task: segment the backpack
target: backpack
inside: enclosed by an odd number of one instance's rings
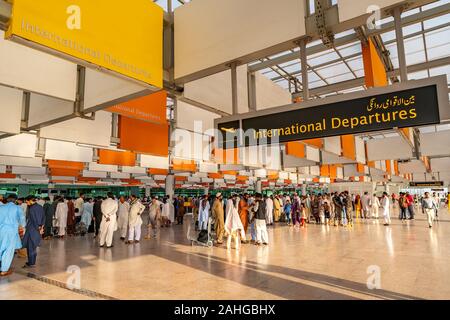
[[[406,208],[408,207],[408,203],[407,199],[406,199],[402,197],[399,199],[400,205],[402,208]]]

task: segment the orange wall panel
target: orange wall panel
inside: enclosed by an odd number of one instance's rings
[[[99,158],[98,163],[101,164],[109,165],[130,166],[135,166],[136,164],[136,156],[135,152],[125,151],[126,152],[103,149],[100,149],[98,152]]]
[[[365,166],[363,164],[359,164],[358,162],[357,167],[357,172],[363,174],[365,173]]]
[[[164,169],[155,169],[151,168],[149,169],[148,170],[148,174],[153,175],[166,175],[170,172],[168,170]]]
[[[302,142],[310,146],[313,146],[319,148],[323,148],[324,144],[324,140],[320,138],[315,138],[317,139],[311,139],[303,140]]]
[[[332,179],[336,179],[337,177],[337,167],[339,166],[335,165],[330,165],[329,168],[329,177]]]
[[[50,170],[50,175],[53,176],[74,177],[78,177],[81,176],[81,171],[79,170],[69,169],[53,168],[51,169]]]
[[[209,178],[214,179],[221,179],[223,178],[223,174],[221,173],[209,173],[208,176]]]
[[[239,162],[239,149],[236,148],[232,149],[224,149],[216,148],[218,149],[214,149],[213,153],[217,164],[238,164]]]
[[[329,177],[330,174],[329,167],[328,165],[321,165],[320,168],[320,175],[323,177]]]
[[[342,156],[343,156],[349,159],[356,160],[356,158],[355,137],[352,135],[342,135],[341,138],[342,152]]]
[[[120,139],[119,148],[122,149],[145,154],[164,157],[168,156],[169,144],[169,127],[167,123],[160,124],[156,124],[144,121],[121,116],[119,118],[119,137]]]
[[[286,154],[292,156],[294,156],[300,158],[305,158],[306,156],[305,145],[301,143],[297,142],[289,142],[285,144],[286,148]]]
[[[0,178],[5,179],[15,179],[17,176],[15,174],[7,173],[1,173],[0,176]]]
[[[53,160],[49,160],[47,161],[48,165],[48,168],[51,169],[66,169],[79,170],[83,170],[84,168],[84,163],[80,162],[67,161]]]
[[[181,171],[196,172],[197,170],[197,166],[195,161],[187,160],[175,159],[174,158],[172,162],[173,170]]]
[[[155,123],[161,124],[165,124],[166,120],[167,92],[163,91],[160,91],[149,95],[125,102],[109,108],[105,110],[110,112],[117,113],[124,116]]]

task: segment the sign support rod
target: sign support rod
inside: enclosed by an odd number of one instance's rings
[[[238,62],[234,62],[230,64],[231,72],[231,77],[232,97],[232,114],[237,116],[238,112],[238,101],[237,74],[237,68]]]
[[[400,77],[402,82],[408,81],[408,79],[406,59],[404,43],[403,32],[401,18],[402,7],[396,7],[393,11],[394,20],[395,26],[396,38],[398,54],[399,61]]]
[[[309,86],[308,72],[307,55],[306,47],[308,40],[305,38],[299,42],[300,50],[301,71],[302,77],[303,95],[303,99],[304,101],[308,101],[310,97]]]

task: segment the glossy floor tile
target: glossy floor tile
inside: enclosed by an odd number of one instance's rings
[[[32,272],[50,281],[51,283],[30,278],[21,271],[6,279],[0,279],[0,299],[174,299],[450,299],[450,215],[442,209],[440,219],[431,230],[427,226],[424,215],[419,214],[417,220],[403,223],[394,218],[392,226],[384,227],[381,220],[359,221],[351,228],[311,225],[304,229],[297,229],[280,224],[269,228],[270,244],[267,248],[245,244],[240,251],[192,246],[186,236],[190,216],[186,217],[185,225],[161,230],[158,240],[143,240],[140,244],[127,246],[120,241],[117,235],[112,249],[99,248],[92,236],[45,241],[39,250],[38,265]],[[77,283],[77,273],[66,271],[79,269],[81,290],[75,292],[61,287],[68,282],[72,284]],[[16,258],[14,262],[15,269],[19,271],[25,260]],[[371,284],[380,284],[382,288],[370,290],[367,285],[368,279]]]

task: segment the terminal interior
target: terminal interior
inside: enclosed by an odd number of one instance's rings
[[[419,198],[427,192],[440,196],[439,221],[430,229],[418,205],[415,221],[399,221],[399,204],[391,206],[392,224],[386,228],[381,220],[355,218],[353,228],[311,224],[304,229],[294,228],[280,222],[268,227],[270,246],[243,245],[240,251],[192,245],[186,235],[195,221],[189,207],[183,224],[161,229],[157,239],[126,247],[115,234],[113,249],[100,248],[92,235],[42,241],[35,270],[22,271],[23,258],[16,257],[13,262],[14,274],[0,280],[0,299],[432,299],[450,299],[450,260],[448,192],[450,177],[450,0],[279,0],[137,0],[125,4],[114,0],[106,28],[82,17],[100,17],[102,12],[83,0],[74,0],[82,14],[51,6],[52,1],[45,0],[40,9],[0,0],[0,197],[32,195],[53,200],[56,196],[77,197],[81,193],[93,198],[113,192],[116,197],[183,197],[189,199],[221,193],[225,198],[235,194],[322,194],[347,191],[353,195],[409,192]],[[365,99],[379,102],[398,95],[408,89],[417,100],[418,117],[366,128],[359,123],[322,134],[308,131],[303,138],[282,137],[253,147],[242,144],[222,145],[226,133],[265,118],[264,132],[281,132],[277,121],[300,124],[316,115],[328,120],[340,113],[337,107]],[[80,267],[81,290],[74,290],[65,287],[71,265]],[[366,284],[373,268],[381,270],[381,288],[372,291]],[[61,10],[62,25],[47,23],[44,12]],[[435,88],[436,100],[421,95],[421,88]],[[306,118],[290,119],[285,113],[303,110]]]

